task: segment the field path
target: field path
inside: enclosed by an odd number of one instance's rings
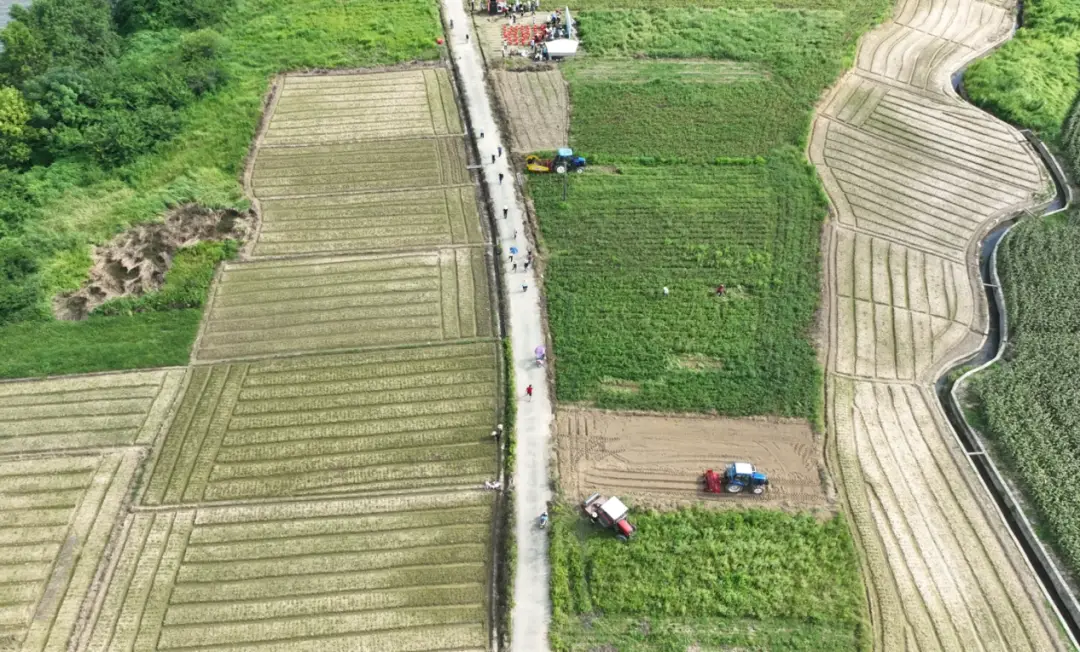
[[[933,380],[955,361],[975,351],[986,335],[987,311],[977,272],[978,243],[992,225],[1047,198],[1050,181],[1031,147],[1016,130],[965,103],[952,89],[950,75],[976,56],[1009,37],[1014,19],[1012,0],[900,0],[893,19],[867,35],[860,44],[855,66],[822,103],[814,124],[809,153],[823,179],[834,208],[824,247],[828,330],[826,404],[830,451],[863,553],[877,650],[989,650],[1038,652],[1064,649],[1035,577],[958,442],[934,395]]]
[[[550,496],[548,465],[552,409],[543,371],[535,366],[533,349],[545,341],[539,300],[534,272],[508,272],[508,329],[511,337],[515,384],[520,395],[529,384],[535,387],[531,400],[518,399],[516,417],[516,456],[514,474],[514,494],[516,555],[512,619],[512,651],[535,652],[548,649],[547,633],[550,616],[547,539],[536,530],[536,517],[545,510]],[[513,170],[506,155],[498,157],[496,147],[505,144],[498,130],[486,82],[486,72],[475,36],[466,40],[470,21],[462,0],[442,0],[447,27],[453,52],[453,64],[458,71],[466,108],[484,167],[483,180],[495,206],[508,208],[508,218],[498,218],[499,241],[504,251],[515,245],[523,252],[528,245],[524,238],[514,238],[524,232],[524,207],[515,191]],[[496,164],[490,164],[492,154],[497,155]]]

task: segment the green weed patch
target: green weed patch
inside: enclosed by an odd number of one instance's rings
[[[603,642],[623,650],[683,650],[695,645],[718,648],[766,650],[858,650],[867,644],[862,616],[862,593],[855,554],[845,522],[838,516],[827,521],[769,511],[716,512],[693,510],[665,513],[634,513],[632,518],[639,531],[633,541],[622,545],[607,531],[594,528],[574,510],[566,509],[553,518],[551,551],[552,563],[553,644],[556,650],[588,650]]]
[[[530,190],[541,216],[542,235],[549,259],[545,276],[548,307],[558,359],[560,401],[594,401],[602,407],[812,416],[818,379],[814,355],[807,333],[818,298],[818,234],[824,206],[810,169],[791,152],[764,165],[728,166],[622,166],[619,174],[572,175],[567,202],[562,202],[562,182],[555,177],[532,177]],[[710,360],[712,364],[688,366],[679,363],[688,356]],[[726,296],[716,297],[715,288],[724,283]],[[628,382],[639,391],[620,390]]]

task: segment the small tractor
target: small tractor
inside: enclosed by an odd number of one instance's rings
[[[619,540],[626,542],[633,536],[637,529],[627,520],[628,508],[616,497],[607,498],[598,493],[593,495],[583,502],[582,508],[592,521],[605,527],[614,529]]]
[[[704,472],[705,490],[710,493],[728,493],[737,494],[745,490],[754,495],[761,495],[766,491],[769,482],[766,474],[757,471],[750,463],[742,462],[736,462],[727,467],[722,476],[711,469]]]
[[[548,173],[553,171],[562,175],[570,170],[583,173],[587,163],[583,157],[575,156],[571,148],[559,148],[554,159],[541,159],[535,155],[528,155],[525,160],[528,171],[535,173]]]

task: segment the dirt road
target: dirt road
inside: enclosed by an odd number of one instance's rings
[[[866,36],[860,45],[856,65],[823,103],[814,125],[809,154],[823,178],[834,207],[825,248],[828,317],[827,352],[828,448],[861,544],[875,629],[876,650],[1062,650],[1054,623],[1033,574],[958,443],[934,395],[932,382],[951,363],[976,349],[986,330],[986,308],[975,265],[978,241],[992,224],[1042,200],[1048,191],[1048,177],[1029,145],[1014,129],[963,102],[952,89],[949,76],[969,60],[1010,36],[1014,5],[973,0],[901,0],[893,19]]]
[[[516,551],[512,621],[512,650],[525,652],[537,652],[548,648],[547,634],[550,615],[547,539],[536,528],[536,519],[545,509],[551,495],[548,479],[549,436],[552,410],[544,373],[534,362],[533,349],[545,341],[533,268],[525,272],[507,270],[508,329],[511,337],[515,384],[520,395],[529,384],[535,388],[530,400],[520,396],[516,406],[516,462],[514,472],[514,496]],[[453,63],[457,70],[473,132],[484,167],[483,180],[495,206],[507,208],[507,216],[498,218],[498,237],[504,253],[515,245],[522,254],[530,247],[524,237],[524,208],[515,192],[513,172],[487,93],[486,73],[475,35],[469,33],[469,21],[462,0],[443,0],[443,11],[450,38]]]

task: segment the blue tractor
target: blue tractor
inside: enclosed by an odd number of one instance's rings
[[[722,476],[709,469],[704,474],[705,479],[706,491],[712,493],[740,493],[745,490],[754,495],[761,495],[766,491],[769,482],[766,474],[757,471],[750,463],[742,462],[735,462],[726,469]]]

